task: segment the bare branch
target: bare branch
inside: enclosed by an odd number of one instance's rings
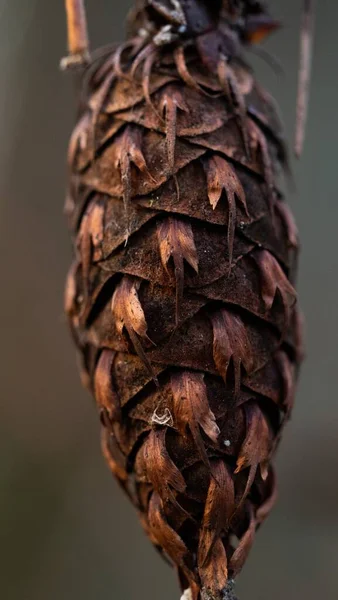
[[[68,49],[69,53],[67,57],[63,58],[61,62],[61,68],[64,69],[86,65],[89,61],[89,45],[86,14],[84,3],[84,0],[65,0],[66,13],[67,17],[68,39]]]

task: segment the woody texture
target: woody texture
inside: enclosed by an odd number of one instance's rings
[[[245,563],[257,531],[275,504],[276,484],[272,460],[292,409],[301,351],[301,330],[294,286],[298,244],[297,228],[278,187],[278,176],[287,163],[282,131],[271,96],[261,88],[243,57],[244,48],[259,41],[277,25],[260,3],[249,0],[142,0],[130,14],[126,43],[96,53],[84,71],[79,116],[69,147],[69,182],[66,210],[74,242],[74,258],[66,288],[66,310],[81,364],[82,380],[95,397],[102,426],[102,448],[109,467],[138,511],[142,525],[154,546],[175,566],[184,598],[218,600],[232,597],[231,585]]]

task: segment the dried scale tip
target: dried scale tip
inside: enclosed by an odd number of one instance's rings
[[[233,600],[232,580],[240,572],[254,541],[255,533],[269,513],[276,499],[276,482],[271,462],[292,409],[298,368],[301,360],[301,328],[294,287],[298,240],[295,223],[277,187],[277,173],[286,155],[279,123],[271,98],[256,82],[242,55],[243,45],[259,40],[276,26],[260,3],[251,1],[153,0],[139,2],[129,22],[130,37],[118,50],[100,53],[84,75],[83,109],[69,145],[70,180],[66,209],[73,235],[75,256],[66,287],[66,309],[82,366],[82,381],[94,393],[102,425],[102,449],[112,472],[137,509],[145,531],[160,553],[171,561],[178,574],[184,600]]]

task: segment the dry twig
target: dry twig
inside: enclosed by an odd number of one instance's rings
[[[68,41],[68,56],[62,59],[61,64],[61,69],[66,69],[86,65],[89,61],[89,44],[87,23],[84,0],[65,0],[66,11],[67,15]]]

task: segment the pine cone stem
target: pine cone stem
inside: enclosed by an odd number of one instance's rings
[[[67,17],[68,41],[68,49],[69,53],[67,57],[63,58],[61,62],[61,68],[64,69],[82,66],[89,62],[89,43],[87,23],[86,13],[84,4],[84,0],[65,0],[66,13]]]

